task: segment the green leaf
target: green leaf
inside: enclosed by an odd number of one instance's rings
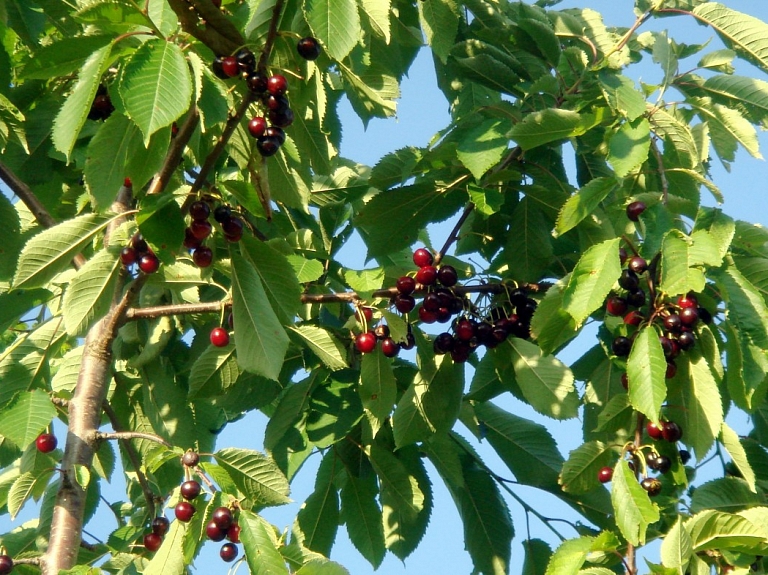
[[[580,570],[586,560],[587,556],[592,549],[594,538],[583,536],[578,538],[563,541],[555,551],[550,560],[546,570],[545,575],[576,575]]]
[[[360,31],[360,21],[356,2],[352,0],[309,0],[305,6],[305,16],[314,36],[319,39],[324,49],[333,60],[341,61],[347,56],[358,42]]]
[[[648,325],[642,328],[638,333],[632,345],[629,357],[627,361],[627,377],[629,384],[629,398],[633,407],[651,420],[658,423],[660,419],[660,411],[667,394],[665,379],[666,362],[658,334],[653,326]]]
[[[20,448],[25,448],[39,436],[56,416],[56,410],[47,394],[41,390],[37,389],[20,395],[14,403],[0,410],[0,434],[14,442]]]
[[[42,232],[33,237],[22,250],[13,283],[16,288],[22,287],[27,288],[42,287],[50,280],[69,266],[74,256],[81,252],[92,241],[94,236],[102,231],[114,218],[110,219],[93,214],[86,214],[66,221]]]
[[[768,24],[754,17],[736,11],[715,2],[707,2],[694,8],[692,12],[694,16],[714,29],[727,47],[731,48],[764,71],[768,71]]]
[[[750,412],[757,408],[762,402],[768,389],[766,378],[768,371],[768,361],[761,349],[751,343],[748,337],[736,330],[729,320],[725,325],[727,340],[725,349],[727,362],[729,368],[725,374],[725,379],[730,397],[738,407]]]
[[[756,480],[755,473],[747,459],[747,455],[740,441],[738,434],[723,421],[720,431],[720,440],[728,454],[731,458],[736,466],[742,477],[751,491],[756,493]]]
[[[553,256],[552,238],[550,232],[552,226],[542,211],[530,197],[526,196],[517,206],[514,210],[510,224],[510,228],[515,230],[515,234],[508,234],[503,255],[504,260],[509,267],[509,275],[521,281],[535,282],[540,279],[552,260]]]
[[[550,433],[544,426],[507,412],[489,402],[476,404],[474,408],[475,415],[485,431],[485,437],[493,447],[502,460],[514,474],[517,481],[523,484],[541,487],[557,487],[558,474],[563,465],[563,459]]]
[[[293,324],[300,305],[301,286],[295,276],[293,268],[284,256],[264,242],[245,236],[240,243],[240,251],[243,256],[248,259],[262,280],[262,284],[279,320],[286,325]]]
[[[274,412],[270,418],[265,431],[264,446],[267,451],[273,450],[288,432],[307,410],[312,389],[319,378],[317,369],[310,377],[301,382],[288,385],[281,396]]]
[[[48,290],[40,289],[23,289],[19,290],[11,290],[4,293],[0,294],[0,333],[5,332],[5,330],[15,323],[32,308],[39,306],[50,299],[53,295]]]
[[[362,13],[366,15],[370,26],[389,46],[391,39],[391,32],[390,15],[392,7],[390,0],[362,0],[360,6]]]
[[[310,325],[298,325],[288,327],[297,334],[328,368],[334,371],[348,367],[346,359],[346,351],[343,345],[329,331],[322,328]]]
[[[465,196],[459,191],[442,192],[436,191],[433,186],[415,185],[400,188],[379,193],[365,205],[354,221],[359,227],[368,247],[370,257],[376,257],[395,252],[410,246],[416,241],[420,230],[428,224],[442,221],[453,215],[464,204]]]
[[[382,492],[387,489],[387,502],[400,513],[414,519],[424,508],[424,495],[420,489],[416,478],[410,475],[405,467],[392,452],[374,442],[370,449],[369,459],[379,479]]]
[[[572,493],[585,493],[598,487],[597,475],[600,469],[611,464],[616,457],[613,449],[599,441],[590,441],[583,444],[571,451],[567,460],[562,466],[560,481],[564,491]]]
[[[250,499],[254,501],[259,505],[278,505],[290,502],[288,497],[289,487],[287,480],[272,459],[257,451],[237,448],[226,448],[213,454],[218,464],[226,470],[237,487]]]
[[[366,125],[371,117],[387,118],[395,114],[397,108],[396,101],[400,94],[398,79],[386,71],[370,65],[362,72],[358,72],[338,61],[338,66],[348,87],[346,91],[353,108]]]
[[[147,15],[165,36],[171,35],[178,25],[178,19],[175,13],[171,8],[169,4],[163,0],[149,0],[147,7]]]
[[[710,138],[719,156],[724,160],[731,161],[735,160],[736,143],[740,144],[755,158],[762,159],[759,149],[758,137],[754,127],[740,111],[703,99],[688,99],[702,118],[707,122],[710,133]]]
[[[383,424],[390,414],[395,403],[397,395],[397,387],[390,360],[386,358],[378,346],[375,352],[363,355],[360,376],[360,384],[359,391],[362,404],[366,411],[371,414],[375,422],[373,431],[374,435]]]
[[[748,553],[764,548],[765,543],[763,526],[754,524],[742,516],[711,509],[697,513],[684,524],[690,534],[693,542],[694,553],[711,549],[722,549],[743,550]],[[718,483],[725,482],[729,480],[719,480]]]
[[[611,488],[611,497],[616,518],[616,522],[623,536],[634,545],[644,545],[648,525],[659,520],[660,515],[658,506],[650,501],[648,494],[637,481],[635,474],[629,467],[627,461],[622,459],[618,461],[614,469]]]
[[[99,252],[76,273],[65,292],[62,304],[62,309],[66,330],[72,336],[80,336],[97,320],[106,314],[111,304],[122,266],[118,257],[113,253],[106,249]]]
[[[334,450],[329,450],[323,458],[316,476],[314,490],[297,513],[296,520],[304,538],[303,543],[307,548],[327,556],[330,554],[336,535],[339,523],[339,496],[335,484],[336,476],[342,473],[342,466]]]
[[[570,314],[563,309],[563,290],[570,276],[566,276],[550,287],[540,302],[531,320],[530,326],[532,335],[544,354],[552,354],[575,336],[578,332],[576,322]]]
[[[299,570],[295,572],[295,575],[350,575],[348,570],[339,564],[331,561],[313,560],[302,566]]]
[[[476,82],[492,90],[508,94],[514,94],[521,79],[515,69],[520,66],[519,62],[507,52],[491,44],[477,39],[472,38],[455,44],[451,50],[451,55],[455,60],[469,80]]]
[[[188,528],[187,524],[180,521],[173,521],[167,534],[163,537],[163,541],[160,547],[145,567],[143,572],[148,575],[182,575],[185,571],[185,565],[182,542],[185,537]]]
[[[522,542],[525,553],[525,558],[522,570],[522,575],[540,575],[545,572],[547,566],[552,556],[552,551],[547,543],[539,539],[529,538]]]
[[[14,480],[8,491],[7,498],[7,505],[8,513],[12,521],[16,518],[18,514],[30,497],[39,498],[45,490],[45,488],[54,472],[54,468],[50,468],[38,473],[34,472],[27,472],[20,475]]]
[[[127,174],[125,165],[127,160],[137,147],[142,145],[139,131],[136,125],[123,115],[114,112],[101,126],[89,143],[87,152],[86,163],[83,173],[87,187],[93,201],[95,209],[100,212],[106,212],[115,200]]]
[[[756,288],[733,266],[729,266],[715,277],[722,296],[726,303],[726,316],[736,329],[750,338],[754,343],[762,348],[768,347],[768,309],[764,300]]]
[[[615,113],[626,116],[629,122],[633,122],[646,112],[646,101],[641,92],[632,80],[626,76],[607,70],[602,70],[599,74],[599,83],[608,104]]]
[[[82,69],[88,57],[98,50],[106,46],[112,41],[113,37],[109,35],[91,35],[60,39],[35,51],[34,58],[30,59],[21,72],[20,76],[24,79],[38,79],[45,80],[56,77],[69,75]]]
[[[555,228],[558,235],[563,234],[577,226],[581,221],[590,216],[605,198],[618,187],[617,179],[600,177],[593,179],[567,200],[559,212]]]
[[[181,246],[184,238],[185,221],[176,196],[169,194],[145,196],[142,201],[140,210],[136,217],[136,221],[144,238],[162,261],[172,263],[176,253]]]
[[[707,78],[702,86],[703,90],[715,97],[719,97],[725,101],[734,100],[758,109],[760,114],[768,113],[768,82],[759,79],[742,76],[722,74]]]
[[[417,441],[422,441],[437,433],[444,433],[451,429],[458,416],[462,397],[463,385],[461,374],[452,361],[442,356],[437,370],[427,374],[423,365],[415,379],[398,402],[392,418],[395,443],[398,449]]]
[[[579,398],[574,386],[574,378],[569,368],[552,355],[542,355],[540,348],[534,344],[518,338],[509,338],[507,341],[512,353],[512,361],[517,382],[525,398],[535,410],[544,415],[558,419],[567,419],[576,417],[579,404]]]
[[[234,385],[240,373],[235,356],[235,345],[231,343],[224,347],[208,346],[195,360],[190,371],[188,383],[188,394],[190,398],[203,398],[217,396]]]
[[[684,574],[693,554],[693,542],[689,533],[684,527],[682,519],[678,520],[663,539],[661,546],[661,559],[665,567],[676,568],[678,575],[684,575]]]
[[[681,162],[681,168],[694,168],[699,165],[699,152],[694,140],[693,135],[688,124],[683,122],[662,108],[653,108],[649,116],[649,120],[653,131],[662,137],[673,147]]]
[[[611,137],[609,143],[609,151],[607,159],[609,163],[619,177],[625,177],[634,171],[646,161],[650,147],[650,125],[647,119],[641,118],[631,122],[625,122]]]
[[[361,554],[374,568],[378,568],[382,561],[385,553],[385,549],[381,511],[376,501],[378,490],[376,485],[375,476],[371,475],[367,478],[357,477],[349,473],[341,490],[341,519],[346,525],[350,540]]]
[[[478,181],[491,168],[499,162],[508,149],[508,139],[501,128],[504,128],[507,122],[499,119],[487,119],[462,135],[457,148],[457,157]],[[422,6],[427,3],[436,3],[442,0],[426,0],[418,5]]]
[[[175,44],[161,39],[147,41],[139,47],[126,65],[121,78],[119,89],[127,114],[139,127],[144,135],[145,146],[149,144],[151,135],[165,126],[169,126],[189,108],[193,89],[191,76],[181,48]]]
[[[79,464],[74,464],[74,478],[76,482],[82,489],[86,489],[90,482],[91,477],[89,469],[85,465]]]
[[[231,255],[232,263],[232,275],[233,313],[237,327],[235,331],[235,340],[238,362],[243,370],[262,375],[270,379],[277,380],[288,348],[289,340],[270,304],[258,273],[247,260],[233,251]]]
[[[594,311],[603,306],[605,300],[621,273],[621,264],[619,258],[619,248],[620,238],[614,238],[592,246],[583,253],[572,273],[563,293],[563,308],[575,319],[577,326],[584,322]]]
[[[425,0],[418,4],[421,25],[426,37],[427,43],[438,58],[445,63],[455,41],[459,22],[459,9],[453,0]]]
[[[251,511],[241,510],[239,515],[238,522],[241,527],[240,537],[244,547],[246,560],[251,574],[256,575],[287,575],[289,571],[283,557],[277,548],[274,535],[269,533],[273,528],[263,519]]]
[[[67,99],[55,119],[52,134],[52,140],[55,148],[62,153],[69,159],[81,129],[86,120],[103,74],[106,68],[111,50],[111,44],[94,51],[87,59],[80,70],[79,76],[72,92]]]
[[[552,142],[583,134],[582,126],[582,116],[578,113],[570,110],[552,109],[546,109],[526,115],[524,119],[508,132],[507,136],[513,140],[524,150],[529,150]]]

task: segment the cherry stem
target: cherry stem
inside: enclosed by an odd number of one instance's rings
[[[155,501],[155,495],[141,469],[141,460],[138,453],[130,442],[125,438],[120,441],[136,474],[147,504],[147,507],[150,517],[154,517],[156,513],[154,499]],[[122,426],[116,413],[108,402],[105,400],[102,404],[102,409],[107,416],[113,428],[117,432],[124,432]]]
[[[126,431],[116,432],[97,432],[94,433],[94,438],[98,440],[120,440],[141,439],[153,441],[161,444],[168,448],[172,448],[172,445],[159,436],[151,433]]]
[[[211,492],[216,492],[217,490],[216,486],[213,483],[207,476],[203,470],[199,466],[195,466],[194,470],[197,475],[205,484]]]
[[[474,209],[476,205],[472,202],[469,202],[465,207],[463,212],[459,219],[447,238],[445,243],[439,252],[434,257],[433,265],[436,266],[440,263],[442,259],[447,252],[451,245],[459,239],[459,231]]]

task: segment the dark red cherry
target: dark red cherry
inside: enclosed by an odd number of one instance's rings
[[[672,333],[678,333],[682,327],[682,323],[680,315],[673,313],[665,317],[663,322],[665,330],[666,330]]]
[[[205,246],[201,246],[196,249],[192,255],[193,262],[199,267],[202,268],[208,267],[212,264],[213,256],[213,252],[209,247]]]
[[[158,535],[154,533],[149,533],[144,536],[143,541],[144,546],[148,551],[153,552],[157,551],[160,547],[163,540],[162,536]]]
[[[159,268],[160,263],[157,257],[154,254],[148,253],[141,256],[138,263],[138,266],[141,271],[147,274],[151,274],[156,272]]]
[[[247,48],[242,47],[235,55],[240,71],[249,74],[255,72],[256,62],[256,58],[252,51]]]
[[[436,322],[438,318],[437,316],[437,312],[433,312],[428,310],[422,306],[419,308],[418,313],[420,321],[424,323],[431,324]]]
[[[384,355],[391,358],[397,356],[399,352],[400,347],[391,337],[387,337],[381,341],[381,348]]]
[[[168,531],[170,524],[168,519],[164,516],[160,516],[154,518],[151,525],[152,528],[152,532],[160,536],[165,535]]]
[[[657,478],[646,477],[641,481],[641,485],[643,489],[647,492],[650,497],[653,497],[657,495],[661,492],[662,486],[661,482]]]
[[[683,433],[681,428],[675,422],[671,421],[666,421],[663,426],[662,431],[663,438],[667,441],[673,443],[679,441],[682,437]]]
[[[265,132],[265,137],[270,138],[274,138],[281,146],[285,141],[286,137],[283,129],[277,126],[268,126]]]
[[[282,128],[286,128],[292,124],[294,120],[294,114],[291,108],[284,108],[286,109],[270,110],[268,116],[270,123],[274,126]]]
[[[679,315],[681,320],[682,324],[687,327],[694,327],[699,320],[699,316],[698,311],[696,307],[686,307],[681,310]]]
[[[630,291],[635,290],[639,287],[639,280],[636,274],[632,271],[628,269],[622,270],[622,272],[618,281],[619,285],[623,288]]]
[[[238,75],[240,71],[237,60],[234,56],[228,56],[222,59],[221,64],[222,70],[227,77],[234,77]]]
[[[223,65],[223,57],[216,57],[211,65],[211,69],[215,76],[221,79],[225,80],[230,77],[224,72]]]
[[[267,90],[267,79],[264,75],[257,73],[252,73],[247,76],[246,83],[250,91],[257,95],[263,95]]]
[[[267,123],[266,118],[259,116],[253,118],[249,121],[248,128],[250,135],[256,138],[259,138],[263,136],[267,127]]]
[[[120,254],[121,262],[126,267],[131,265],[137,261],[137,256],[136,252],[133,248],[129,246],[122,249]]]
[[[191,450],[187,450],[182,457],[182,462],[184,466],[190,467],[194,467],[198,465],[199,461],[199,454]]]
[[[462,341],[469,341],[475,334],[474,323],[467,319],[464,319],[459,321],[456,325],[455,329],[455,333],[458,339]]]
[[[627,302],[624,298],[617,296],[612,296],[607,299],[606,305],[606,312],[611,315],[617,316],[622,315],[626,312],[627,308]]]
[[[226,535],[227,539],[233,543],[240,543],[240,533],[241,529],[238,523],[233,523],[227,531]]]
[[[206,202],[200,201],[195,201],[190,205],[189,209],[189,213],[192,219],[198,221],[207,220],[209,217],[211,212],[210,207]]]
[[[191,520],[196,510],[194,506],[190,503],[186,501],[180,501],[176,506],[174,511],[177,519],[182,522],[187,522]]]
[[[634,310],[627,313],[624,317],[624,324],[634,326],[638,326],[644,321],[644,316],[639,312]]]
[[[237,547],[232,543],[227,543],[222,546],[220,553],[220,557],[226,562],[231,562],[237,557],[238,553]]]
[[[182,497],[187,500],[193,500],[200,494],[201,490],[201,484],[194,480],[189,480],[182,483],[180,487],[180,492]]]
[[[634,201],[627,205],[626,210],[626,214],[629,220],[637,222],[639,220],[639,216],[644,212],[646,208],[646,204],[641,201]]]
[[[663,439],[663,423],[660,425],[658,425],[652,421],[648,421],[646,424],[646,429],[647,433],[652,439],[659,440]]]
[[[695,344],[695,335],[691,332],[682,332],[678,337],[678,344],[681,350],[687,351],[693,348]]]
[[[416,281],[421,284],[426,286],[434,284],[437,278],[437,269],[431,265],[427,265],[420,268],[416,274]]]
[[[261,156],[266,157],[270,157],[274,155],[278,152],[280,145],[279,139],[272,137],[263,136],[257,139],[256,146]]]
[[[285,93],[288,87],[286,78],[279,74],[275,74],[267,79],[267,90],[270,94],[277,95],[281,95]]]
[[[232,525],[233,521],[233,517],[232,513],[230,509],[226,507],[217,507],[213,512],[212,517],[212,521],[221,529],[226,531]]]
[[[398,294],[400,295],[395,296],[394,301],[395,308],[402,314],[408,313],[414,309],[415,305],[415,299],[410,295]]]
[[[637,274],[642,274],[647,270],[648,266],[647,261],[643,258],[639,256],[635,256],[629,259],[628,265],[628,269],[632,271]]]
[[[237,242],[242,238],[244,227],[243,220],[235,216],[232,216],[221,224],[225,237],[230,242]]]
[[[223,204],[216,207],[214,211],[214,219],[218,222],[222,224],[228,220],[232,217],[231,206]]]
[[[206,219],[204,220],[193,220],[189,227],[193,236],[199,240],[203,240],[207,238],[212,231],[212,224]]]
[[[436,354],[444,354],[449,352],[452,350],[454,343],[453,335],[447,332],[444,332],[438,335],[437,335],[433,343],[433,347]]]
[[[412,293],[415,289],[416,285],[416,281],[413,277],[407,276],[402,276],[397,280],[396,284],[396,288],[400,294],[404,295],[408,295]]]
[[[206,534],[209,539],[215,542],[218,542],[224,540],[228,532],[219,528],[214,521],[211,520],[206,526]]]
[[[619,357],[624,357],[629,355],[631,348],[631,341],[627,337],[621,336],[617,336],[612,343],[612,350],[615,355]]]
[[[439,283],[446,287],[451,287],[455,286],[458,281],[458,276],[457,272],[455,268],[449,265],[444,265],[439,268],[437,275]]]
[[[297,50],[300,56],[305,59],[310,61],[315,60],[319,57],[321,50],[318,40],[313,37],[306,37],[299,40],[297,44]]]

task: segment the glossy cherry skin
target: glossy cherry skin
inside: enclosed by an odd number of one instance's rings
[[[663,423],[658,425],[652,421],[648,421],[646,425],[646,430],[648,434],[652,439],[659,440],[663,439],[663,431],[662,433]]]
[[[227,543],[222,546],[220,553],[220,557],[226,562],[231,562],[237,557],[238,553],[237,547],[232,543]]]
[[[288,86],[287,81],[285,77],[279,74],[275,74],[267,79],[267,90],[270,94],[275,95],[281,95],[285,93]]]
[[[151,527],[154,534],[161,536],[161,537],[167,533],[170,525],[169,520],[164,516],[160,516],[153,519]]]
[[[133,248],[129,246],[122,249],[120,254],[121,262],[126,267],[131,265],[137,261],[137,256],[136,252]]]
[[[374,333],[370,332],[366,332],[358,335],[355,340],[355,347],[362,353],[371,353],[375,349],[376,343],[376,337]]]
[[[209,539],[215,542],[218,542],[224,540],[228,532],[219,528],[214,521],[211,520],[206,526],[206,534]]]
[[[227,539],[233,543],[240,543],[240,533],[241,529],[238,523],[233,523],[229,528],[226,533]]]
[[[598,473],[598,480],[602,483],[607,483],[612,480],[613,472],[613,468],[606,466],[600,469]]]
[[[192,257],[193,261],[198,267],[202,268],[209,267],[213,260],[213,254],[210,248],[205,246],[201,246],[194,250]]]
[[[45,433],[38,436],[36,440],[36,449],[42,453],[49,453],[55,450],[57,446],[57,438],[53,434]]]
[[[639,220],[639,216],[646,210],[646,204],[641,201],[635,201],[627,205],[626,210],[626,214],[629,220],[637,222]]]
[[[178,520],[182,522],[187,522],[191,520],[196,510],[194,506],[190,503],[186,501],[180,501],[176,506],[174,510],[175,515]]]
[[[321,52],[321,48],[317,39],[313,37],[306,37],[299,40],[297,44],[297,51],[302,58],[312,61],[317,59]]]
[[[266,118],[259,116],[253,118],[249,121],[248,128],[250,135],[256,138],[259,138],[263,136],[267,127],[267,123]]]
[[[225,75],[231,78],[236,76],[240,73],[240,69],[237,60],[234,56],[229,56],[221,59],[221,68]]]
[[[443,286],[448,287],[453,287],[458,281],[458,274],[455,268],[449,265],[445,265],[440,267],[437,273],[438,280]]]
[[[212,521],[221,529],[227,531],[232,524],[234,520],[232,513],[230,509],[226,507],[217,507],[213,512],[212,517]]]
[[[201,484],[193,480],[189,480],[182,483],[180,487],[180,492],[183,498],[187,500],[192,500],[196,498],[201,492]]]
[[[395,308],[401,313],[408,313],[414,309],[415,305],[415,299],[410,295],[399,295],[395,297],[394,302]]]
[[[211,330],[210,337],[211,344],[217,347],[224,347],[228,345],[230,341],[229,333],[225,329],[221,327],[216,327]]]
[[[416,281],[423,285],[433,285],[437,279],[437,275],[438,273],[436,268],[430,265],[420,268],[416,274]]]
[[[160,263],[157,257],[153,254],[143,254],[139,260],[138,265],[139,269],[143,272],[147,274],[151,274],[156,272],[159,268]]]
[[[415,290],[416,286],[416,281],[413,277],[407,276],[403,276],[398,279],[396,283],[396,287],[399,293],[403,295],[409,295]]]
[[[627,303],[626,299],[616,296],[612,296],[607,299],[606,305],[606,312],[611,315],[617,316],[625,314],[627,310]]]
[[[144,546],[148,551],[153,552],[157,551],[161,547],[163,537],[154,533],[151,533],[144,536],[143,541]]]
[[[420,267],[429,266],[433,264],[434,258],[431,252],[425,248],[419,248],[413,252],[413,261],[417,267],[422,268]]]
[[[384,355],[391,358],[397,356],[401,347],[390,337],[387,337],[381,341],[381,348]]]
[[[14,567],[14,563],[11,557],[7,555],[0,555],[0,575],[7,575],[11,573]]]
[[[192,219],[198,221],[207,220],[209,217],[211,212],[210,207],[206,202],[200,201],[195,201],[190,205],[189,209],[189,213]]]

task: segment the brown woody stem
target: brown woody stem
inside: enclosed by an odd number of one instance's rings
[[[185,121],[172,141],[160,170],[153,180],[147,192],[148,195],[159,194],[163,192],[170,181],[173,172],[177,169],[182,158],[183,151],[191,138],[199,122],[199,112],[196,106],[193,105]]]
[[[115,432],[95,432],[93,436],[95,440],[121,440],[142,439],[157,442],[169,448],[173,446],[159,436],[154,434],[141,432],[123,431],[117,431]]]

